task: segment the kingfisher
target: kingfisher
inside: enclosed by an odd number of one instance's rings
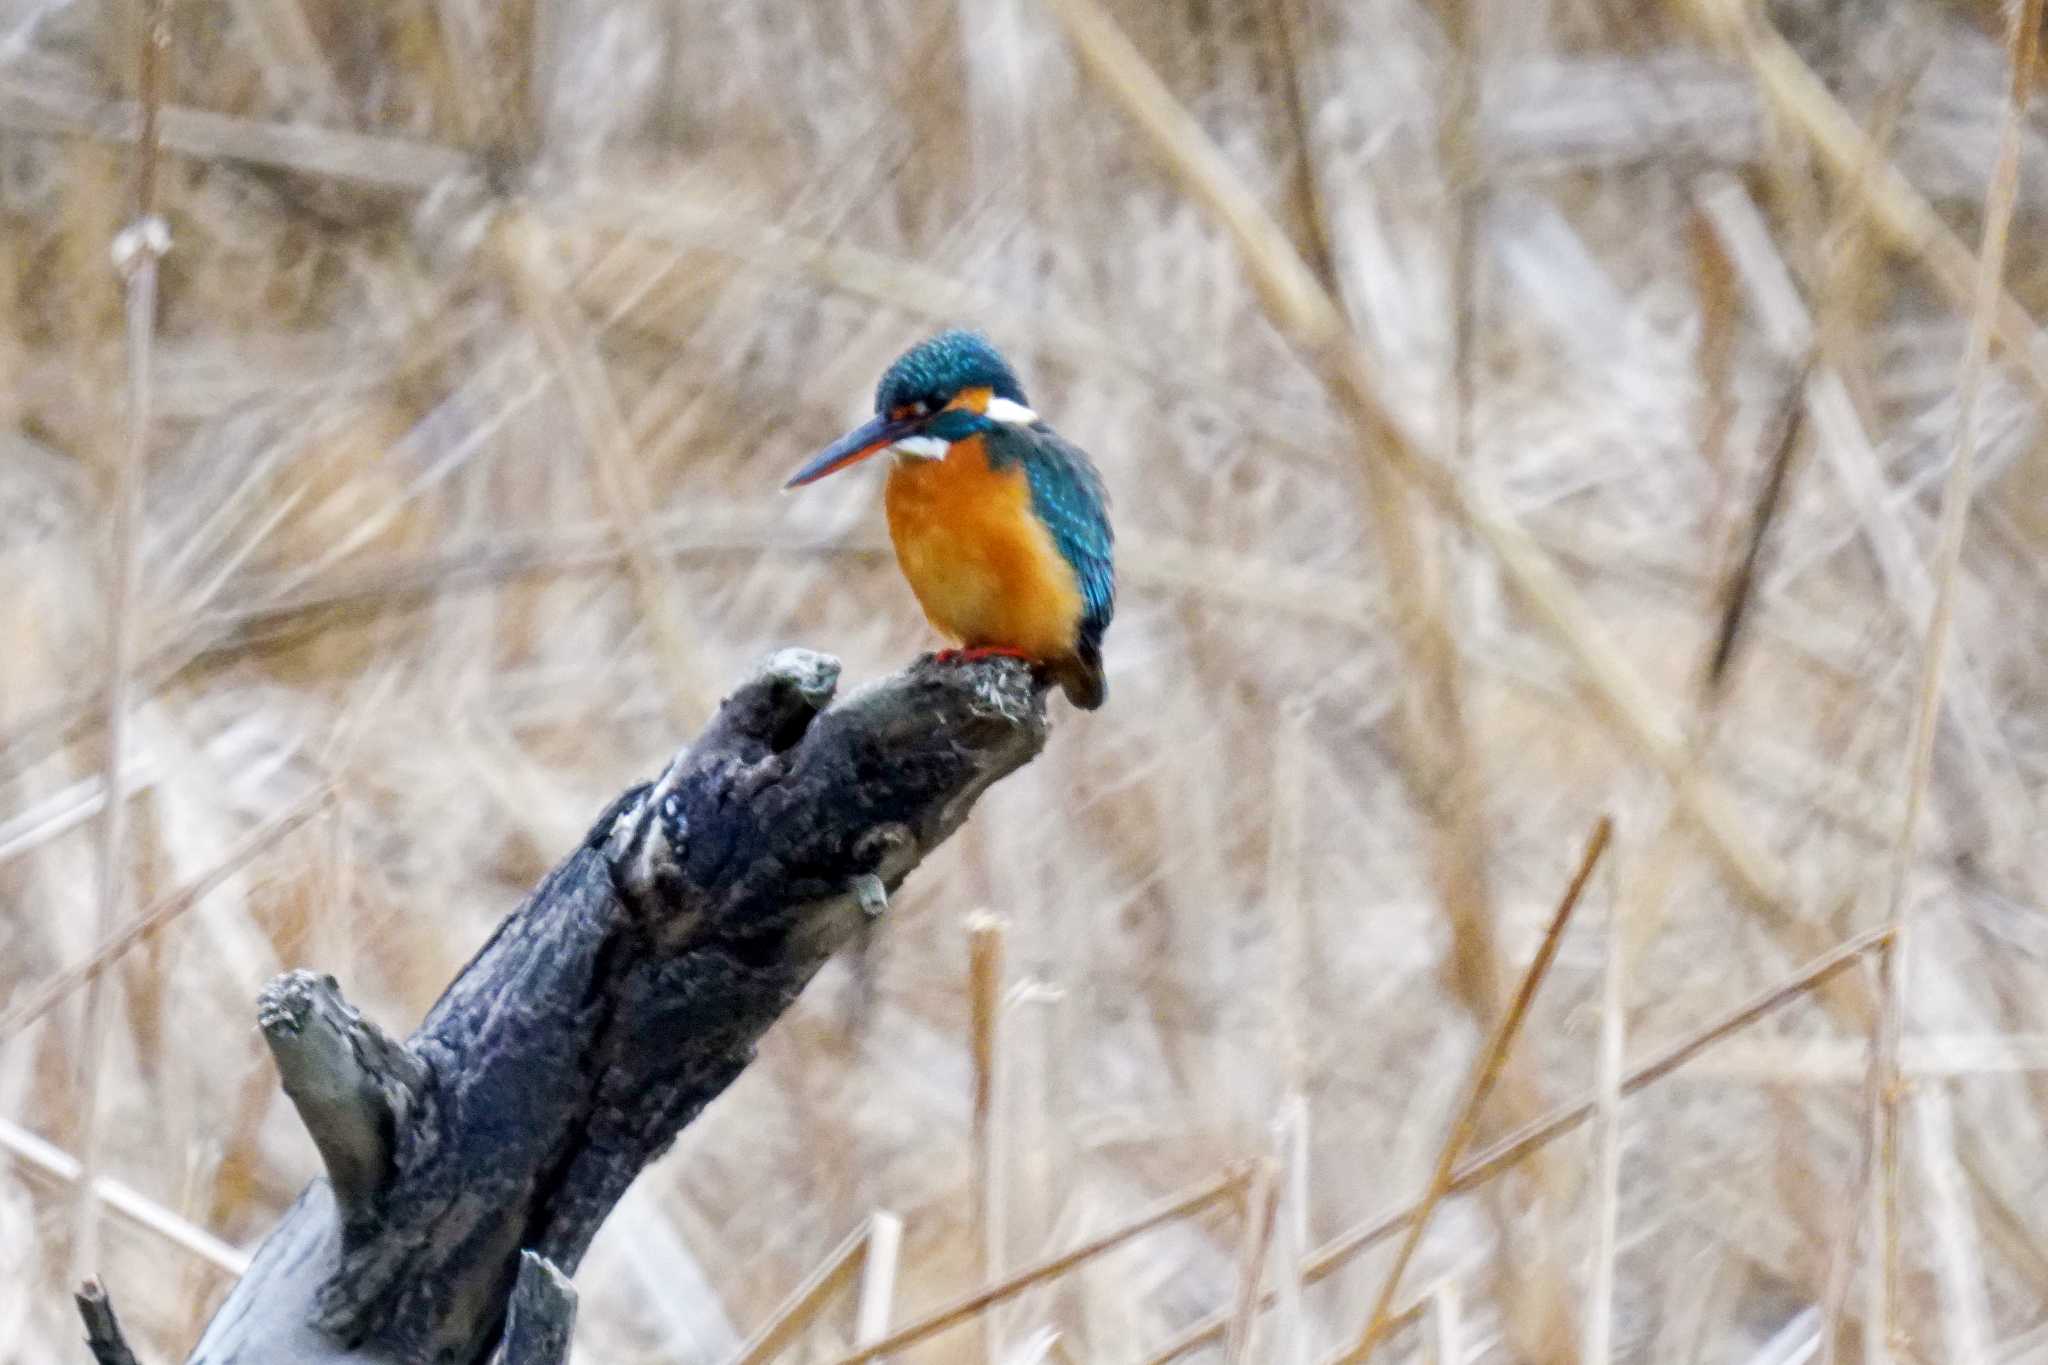
[[[898,564],[932,626],[962,647],[940,651],[941,661],[1010,655],[1030,662],[1059,684],[1073,704],[1092,711],[1105,701],[1107,688],[1100,647],[1114,610],[1113,540],[1106,489],[1090,458],[1037,417],[1012,369],[989,340],[975,331],[947,330],[909,349],[888,368],[877,386],[873,417],[816,455],[787,481],[786,489],[806,485],[885,450],[894,456],[883,499]]]

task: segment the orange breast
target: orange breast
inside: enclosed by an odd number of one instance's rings
[[[941,632],[967,646],[1011,648],[1046,661],[1073,654],[1083,602],[1075,575],[1032,510],[1028,481],[1022,468],[991,469],[979,436],[955,443],[944,460],[899,459],[890,471],[885,498],[888,522],[900,565],[930,622]]]

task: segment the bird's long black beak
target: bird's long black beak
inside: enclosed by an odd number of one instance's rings
[[[920,419],[894,419],[878,416],[842,437],[817,455],[796,472],[783,487],[789,489],[808,484],[860,461],[917,432],[922,424]]]

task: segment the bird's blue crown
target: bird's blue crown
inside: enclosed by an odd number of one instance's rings
[[[901,407],[922,402],[935,411],[964,389],[986,387],[996,396],[1020,404],[1028,404],[1016,375],[990,341],[978,332],[954,329],[943,332],[901,354],[880,379],[876,394],[876,412],[885,415]]]

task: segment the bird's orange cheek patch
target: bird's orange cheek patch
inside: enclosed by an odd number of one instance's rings
[[[971,387],[962,390],[946,405],[949,410],[964,410],[980,415],[986,414],[993,396],[993,390],[988,387]]]

